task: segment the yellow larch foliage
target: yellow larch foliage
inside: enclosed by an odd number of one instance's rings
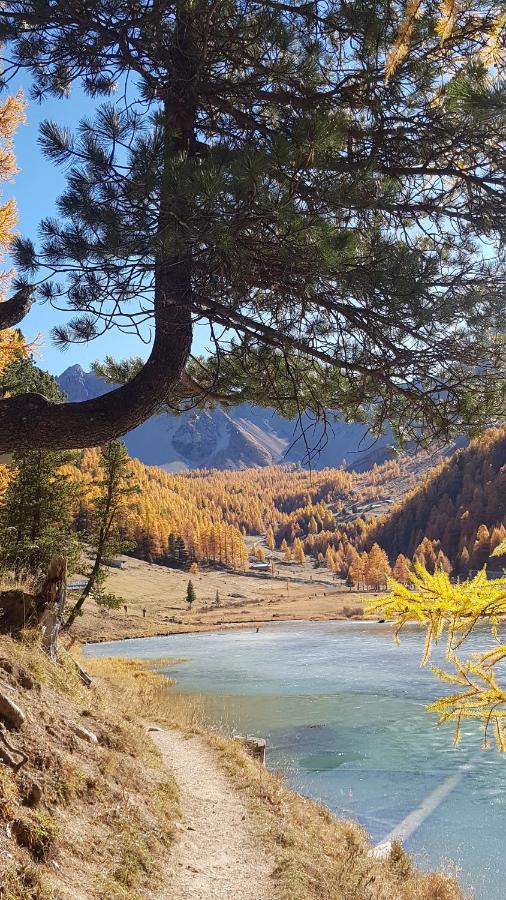
[[[17,170],[13,147],[13,138],[17,128],[24,119],[24,113],[25,105],[22,94],[10,96],[0,105],[0,181],[8,181],[16,174]],[[10,246],[17,221],[16,202],[12,198],[2,203],[0,198],[0,260],[3,261],[4,257]],[[24,352],[24,343],[18,332],[10,329],[0,333],[0,374],[4,371],[11,361]],[[5,299],[5,294],[12,274],[11,270],[0,274],[0,302]]]
[[[4,500],[5,494],[8,486],[13,476],[12,469],[8,466],[4,464],[0,464],[0,504],[2,504]]]
[[[451,36],[457,20],[457,16],[459,9],[459,4],[458,0],[440,0],[439,9],[440,17],[436,25],[436,31],[439,35],[442,43]]]
[[[485,44],[480,53],[481,60],[487,66],[497,66],[506,64],[506,9],[503,9],[494,19],[491,27],[487,34]]]
[[[506,646],[498,643],[491,651],[473,653],[465,663],[460,660],[458,652],[479,622],[488,624],[492,637],[496,640],[498,625],[506,614],[506,577],[488,580],[485,567],[476,576],[461,583],[452,583],[447,572],[441,569],[432,574],[416,562],[410,576],[410,587],[390,579],[390,593],[386,598],[369,604],[370,610],[377,612],[394,623],[394,634],[397,641],[404,626],[413,621],[425,628],[425,643],[422,658],[423,667],[428,663],[434,643],[446,637],[446,657],[455,672],[449,672],[432,666],[433,673],[444,682],[458,686],[459,690],[435,701],[427,708],[439,714],[439,725],[450,720],[456,722],[455,735],[456,743],[460,739],[462,722],[467,719],[475,719],[483,724],[485,732],[484,745],[488,747],[488,735],[492,728],[499,751],[506,750],[503,724],[506,713],[506,690],[497,680],[494,667],[506,659]]]
[[[422,0],[407,0],[403,18],[398,28],[395,40],[386,60],[385,67],[385,75],[387,79],[391,77],[409,53],[411,39],[416,19],[421,16],[423,9],[423,5]]]
[[[500,542],[491,553],[491,557],[496,557],[504,555],[506,555],[506,539]]]
[[[0,181],[7,181],[13,178],[17,171],[16,163],[13,146],[14,135],[20,123],[24,121],[24,113],[25,105],[22,94],[20,93],[14,96],[9,96],[0,107]],[[15,203],[12,199],[0,204],[0,250],[5,251],[9,248],[17,220]]]
[[[409,54],[417,19],[427,16],[429,22],[435,14],[436,20],[434,32],[441,45],[471,29],[474,34],[476,58],[488,67],[497,67],[504,58],[504,42],[503,37],[506,26],[506,16],[502,5],[493,0],[484,4],[478,17],[475,7],[457,0],[407,0],[396,33],[394,41],[385,61],[385,79],[389,80]],[[456,47],[455,61],[459,62],[460,52]]]

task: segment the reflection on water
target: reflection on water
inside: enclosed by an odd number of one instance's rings
[[[379,841],[464,763],[475,762],[458,785],[412,835],[405,845],[425,867],[458,866],[462,883],[474,887],[477,900],[504,900],[506,876],[504,849],[506,838],[506,759],[493,749],[475,759],[481,742],[477,724],[467,726],[460,747],[453,747],[451,729],[438,727],[424,708],[427,701],[445,690],[428,671],[420,669],[421,635],[414,630],[406,634],[399,648],[394,645],[388,627],[375,624],[338,622],[334,623],[291,623],[262,628],[259,633],[243,630],[126,641],[91,646],[87,653],[148,658],[185,657],[189,661],[170,668],[170,676],[177,679],[177,689],[200,694],[210,717],[230,732],[253,733],[268,738],[268,766],[285,771],[290,786],[326,804],[339,815],[357,818],[369,831],[374,842]]]

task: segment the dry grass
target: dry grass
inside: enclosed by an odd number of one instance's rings
[[[24,575],[17,577],[13,573],[3,572],[0,576],[0,593],[14,590],[18,590],[24,593],[33,594],[39,583],[37,578]]]
[[[280,777],[266,771],[247,756],[237,743],[212,733],[209,738],[227,772],[249,797],[260,823],[261,831],[269,847],[275,850],[278,862],[275,875],[278,900],[395,900],[462,900],[463,894],[455,880],[443,874],[417,872],[409,856],[396,844],[389,860],[378,860],[370,855],[371,846],[367,834],[358,824],[338,819],[324,807],[286,789]]]
[[[342,584],[337,584],[326,569],[315,570],[310,562],[287,567],[288,585],[284,579],[263,579],[218,569],[204,568],[192,578],[198,598],[189,611],[185,600],[189,573],[125,557],[125,570],[110,569],[107,587],[126,600],[127,614],[123,609],[109,610],[99,607],[91,600],[86,603],[83,615],[76,620],[71,632],[81,641],[100,641],[193,631],[212,630],[231,624],[240,627],[256,624],[288,620],[326,621],[346,617],[344,607],[353,607],[355,614],[361,617],[367,594],[351,591]],[[217,592],[219,596],[219,605],[215,604]]]
[[[43,876],[35,865],[23,865],[17,870],[11,870],[5,874],[5,876],[0,884],[0,900],[57,900],[61,895],[48,886]]]
[[[130,714],[145,720],[155,721],[170,727],[193,733],[201,730],[203,726],[203,716],[202,707],[194,697],[167,690],[176,682],[152,669],[162,665],[167,666],[178,660],[141,660],[109,657],[93,658],[86,658],[87,670],[96,677],[105,679],[116,701],[122,704],[123,708],[129,710]]]
[[[0,687],[23,708],[26,718],[21,728],[11,734],[11,740],[28,754],[28,763],[17,773],[0,765],[0,900],[102,900],[106,898],[148,898],[156,887],[165,868],[167,853],[179,814],[177,785],[162,763],[158,752],[135,714],[117,702],[112,688],[97,686],[87,690],[80,681],[74,659],[64,652],[57,663],[51,663],[39,648],[36,633],[25,633],[19,641],[0,636]],[[74,732],[77,724],[97,734],[98,744],[87,743]],[[31,799],[34,783],[41,789],[41,798],[33,809]],[[141,687],[142,676],[127,679]]]
[[[258,827],[259,836],[276,860],[273,884],[277,900],[461,900],[464,896],[455,880],[445,874],[418,872],[407,854],[396,844],[389,860],[378,860],[370,855],[371,846],[366,832],[357,824],[339,820],[324,807],[286,789],[281,778],[269,772],[248,756],[238,742],[227,738],[205,724],[202,711],[194,700],[171,689],[171,682],[155,672],[149,671],[144,661],[93,659],[90,667],[110,684],[115,696],[137,715],[186,732],[199,733],[206,739],[237,790],[248,799]]]

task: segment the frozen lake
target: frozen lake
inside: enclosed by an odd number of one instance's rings
[[[404,634],[400,648],[395,646],[388,626],[354,622],[308,623],[296,622],[263,627],[258,634],[250,629],[134,640],[89,646],[85,652],[96,655],[117,655],[141,658],[182,657],[189,659],[167,670],[181,691],[200,694],[209,717],[230,732],[257,734],[268,739],[268,767],[285,770],[289,786],[328,805],[336,814],[357,819],[367,828],[374,843],[379,842],[436,791],[439,804],[415,829],[404,845],[424,868],[457,868],[462,884],[475,890],[476,900],[504,900],[506,893],[506,758],[494,749],[483,752],[478,724],[467,725],[459,748],[453,746],[451,727],[437,728],[435,717],[423,708],[431,699],[452,689],[437,682],[429,671],[420,669],[422,634],[413,630]]]

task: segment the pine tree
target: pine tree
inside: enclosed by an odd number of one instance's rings
[[[168,560],[174,560],[176,557],[176,535],[171,532],[168,537],[167,546],[167,556]]]
[[[0,42],[9,44],[4,82],[29,70],[37,99],[67,95],[77,83],[98,107],[82,127],[67,129],[46,121],[40,141],[50,160],[65,167],[69,178],[55,218],[43,221],[40,247],[25,239],[15,242],[18,269],[41,285],[39,295],[71,310],[72,318],[55,331],[62,343],[94,339],[103,327],[132,327],[151,313],[155,337],[149,363],[106,363],[106,371],[128,383],[83,405],[49,406],[30,398],[7,398],[0,405],[0,449],[94,446],[122,434],[170,401],[174,406],[211,399],[275,404],[285,415],[339,408],[354,416],[368,415],[375,426],[390,418],[398,435],[418,437],[420,428],[445,437],[465,423],[477,428],[504,410],[503,347],[496,337],[503,310],[500,261],[477,251],[484,237],[491,247],[504,238],[503,193],[497,180],[504,158],[501,37],[496,0],[454,5],[455,14],[441,16],[437,2],[354,4],[341,0],[305,3],[193,0],[68,3],[14,0],[0,8]],[[193,320],[210,322],[217,349],[210,359],[190,359]]]
[[[0,566],[4,571],[13,570],[17,576],[26,575],[37,577],[44,575],[53,556],[58,555],[67,557],[67,571],[73,572],[77,559],[77,540],[72,528],[73,512],[77,498],[77,485],[64,468],[74,461],[69,452],[40,450],[13,454],[12,464],[14,475],[7,489],[4,505],[0,514]]]
[[[273,530],[272,526],[269,526],[266,533],[266,542],[268,547],[271,551],[275,550],[275,539]]]
[[[196,595],[195,590],[193,584],[190,579],[188,582],[185,600],[191,610],[192,605],[196,599]]]
[[[79,489],[69,470],[76,459],[76,454],[60,451],[39,450],[17,452],[12,456],[11,477],[0,514],[0,565],[3,570],[13,570],[17,576],[24,574],[37,577],[44,575],[53,556],[58,555],[67,557],[67,571],[71,572],[77,560],[77,541],[72,529],[72,520],[78,501]],[[19,357],[5,371],[1,379],[2,390],[15,393],[20,390],[36,391],[47,397],[61,402],[62,394],[55,379],[35,366],[31,358]]]

